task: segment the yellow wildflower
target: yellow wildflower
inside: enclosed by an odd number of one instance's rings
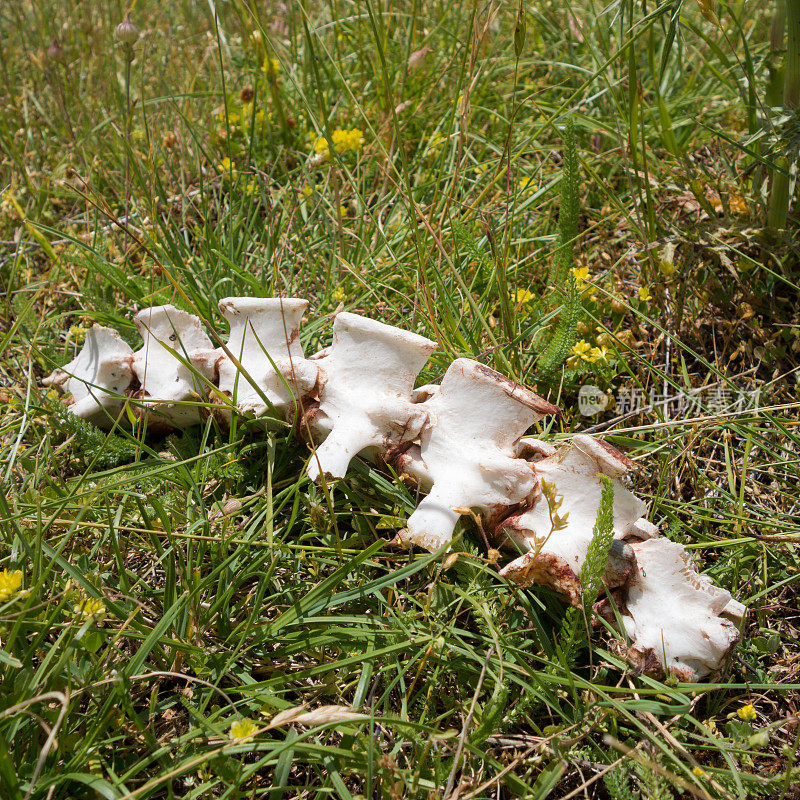
[[[589,271],[588,267],[574,267],[571,271],[576,281],[577,287],[581,290],[584,286],[589,276]]]
[[[757,717],[756,712],[752,704],[746,704],[740,708],[736,711],[736,715],[741,719],[747,721],[754,721]]]
[[[59,398],[59,392],[53,389],[50,389],[46,394],[46,398],[50,400],[55,400]]]
[[[592,346],[587,342],[581,338],[571,349],[571,355],[573,355],[584,360],[589,360],[588,353],[592,350]]]
[[[308,184],[304,184],[301,190],[302,194],[306,197],[308,197],[312,195],[313,191],[312,187]]]
[[[77,324],[70,327],[68,333],[70,339],[76,343],[80,343],[84,341],[87,333],[87,329],[83,325]]]
[[[430,138],[428,146],[428,152],[432,155],[438,155],[441,151],[446,141],[446,137],[439,131],[436,131]]]
[[[3,569],[0,573],[0,602],[6,602],[16,595],[20,588],[22,583],[22,572],[18,570],[12,571]]]
[[[650,292],[649,287],[640,287],[638,290],[639,299],[644,302],[648,302],[653,298]]]
[[[74,605],[73,610],[76,617],[85,619],[94,618],[96,622],[102,620],[106,615],[106,607],[101,599],[87,598]]]
[[[232,167],[232,163],[230,157],[225,157],[218,163],[218,169],[221,171],[226,172],[230,171]]]
[[[230,725],[229,737],[231,741],[244,742],[253,738],[258,730],[258,725],[250,719],[245,717],[240,720],[236,720]]]
[[[346,298],[346,294],[344,289],[340,285],[332,293],[332,298],[337,302],[343,302]]]
[[[265,73],[269,74],[270,71],[277,75],[280,71],[280,62],[275,58],[271,58],[267,56],[263,61],[262,68]]]
[[[584,356],[585,360],[589,361],[593,363],[606,360],[608,353],[607,349],[604,347],[592,347],[590,351]]]
[[[732,212],[738,214],[747,214],[749,210],[746,202],[741,195],[734,192],[729,195],[729,204]]]
[[[514,296],[516,304],[523,306],[523,307],[531,305],[536,299],[536,295],[528,290],[517,290]]]
[[[695,766],[692,771],[693,775],[699,778],[701,777],[705,777],[706,774],[704,770],[699,766]]]
[[[364,145],[365,139],[361,130],[357,129],[337,129],[332,132],[331,137],[333,146],[337,152],[342,153],[352,151],[356,151]],[[319,155],[329,155],[330,149],[330,143],[326,137],[320,137],[316,142],[314,146],[315,152]]]

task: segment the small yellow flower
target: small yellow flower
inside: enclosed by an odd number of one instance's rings
[[[589,343],[582,339],[581,339],[571,348],[571,355],[573,355],[584,360],[589,360],[588,355],[592,349],[592,347]]]
[[[428,144],[428,153],[435,156],[440,153],[447,139],[440,131],[436,131],[431,137]]]
[[[361,130],[357,129],[337,129],[332,132],[331,137],[333,145],[337,152],[341,153],[359,150],[365,144],[365,139]],[[330,143],[326,137],[320,137],[316,142],[314,146],[315,153],[319,155],[329,155],[330,149]]]
[[[87,598],[74,605],[73,611],[77,618],[87,619],[92,618],[98,622],[106,616],[106,607],[101,599]]]
[[[699,766],[695,766],[692,771],[692,774],[698,778],[705,777],[706,775],[705,771]]]
[[[652,300],[652,296],[650,292],[649,287],[640,287],[638,290],[639,299],[644,302],[648,302],[648,301]]]
[[[265,73],[269,74],[270,68],[273,73],[277,75],[280,71],[280,62],[275,58],[265,57],[262,68]]]
[[[80,343],[84,341],[87,333],[87,329],[83,325],[77,324],[70,327],[68,333],[70,339],[76,343]]]
[[[59,398],[59,392],[53,389],[50,389],[46,394],[46,398],[50,400],[55,400]]]
[[[344,289],[340,285],[332,293],[332,298],[337,302],[343,302],[346,298],[346,294]]]
[[[747,721],[752,721],[756,720],[757,716],[756,712],[752,704],[746,704],[740,708],[736,711],[736,715],[741,719]]]
[[[571,271],[576,281],[577,287],[581,290],[587,282],[589,275],[589,271],[588,267],[574,267]]]
[[[301,190],[302,194],[306,197],[310,197],[313,192],[313,190],[311,186],[305,183]]]
[[[244,742],[253,739],[258,729],[258,725],[250,719],[245,717],[240,720],[236,720],[230,725],[229,737],[231,741]]]
[[[348,209],[345,205],[341,205],[339,208],[339,215],[340,219],[344,219],[348,214]]]
[[[583,357],[592,363],[606,360],[608,353],[607,349],[603,347],[592,347],[590,351]]]
[[[536,295],[528,290],[516,290],[514,297],[516,304],[524,307],[532,304],[536,299]]]
[[[18,570],[12,571],[3,569],[0,573],[0,602],[6,602],[16,595],[20,588],[22,583],[22,572]]]
[[[218,169],[223,172],[227,172],[231,170],[232,164],[230,157],[225,157],[218,163]]]

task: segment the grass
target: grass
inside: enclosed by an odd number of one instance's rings
[[[0,395],[0,569],[22,570],[22,590],[0,605],[0,798],[431,798],[798,797],[798,483],[797,373],[800,336],[796,219],[765,229],[770,182],[784,181],[794,118],[764,103],[780,72],[781,51],[770,44],[771,10],[749,3],[476,4],[347,2],[267,4],[139,1],[130,15],[141,31],[131,64],[113,35],[127,8],[117,3],[28,0],[1,6]],[[221,337],[227,332],[216,302],[227,295],[309,297],[312,306],[301,332],[307,353],[328,344],[333,312],[344,307],[431,336],[440,344],[420,380],[436,381],[457,354],[478,358],[561,404],[565,415],[537,433],[555,439],[589,427],[626,449],[640,466],[634,485],[665,535],[688,545],[711,576],[751,608],[741,644],[723,674],[696,686],[631,674],[613,635],[576,633],[563,660],[564,603],[543,589],[519,590],[501,580],[479,534],[465,521],[451,555],[399,553],[383,546],[416,506],[415,492],[361,461],[327,494],[300,476],[309,451],[286,430],[265,433],[244,421],[143,438],[123,424],[110,435],[74,421],[39,380],[75,355],[91,322],[111,325],[134,345],[133,311],[168,301],[197,314]],[[565,128],[574,129],[580,186],[575,264],[582,303],[575,338],[601,353],[537,370],[563,320],[564,284],[547,278],[568,226],[559,224]],[[618,403],[591,420],[578,414],[578,389],[586,382],[609,391]],[[336,129],[362,131],[363,144],[336,148]]]

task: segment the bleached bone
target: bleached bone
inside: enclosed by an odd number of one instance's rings
[[[126,393],[130,388],[134,378],[132,366],[133,350],[115,330],[99,325],[94,325],[87,333],[85,343],[79,354],[62,369],[57,369],[42,381],[45,386],[53,386],[72,394],[74,400],[69,409],[74,415],[106,429],[110,428],[124,405]]]
[[[204,398],[206,382],[213,382],[216,376],[216,367],[221,355],[204,331],[198,318],[171,305],[145,308],[135,315],[134,321],[144,341],[143,345],[134,355],[133,370],[141,385],[137,397],[146,403],[138,409],[140,413],[157,415],[150,422],[158,427],[165,423],[181,429],[201,421],[200,407],[194,403]]]
[[[632,642],[626,658],[640,672],[660,677],[669,672],[684,681],[695,681],[719,670],[739,638],[736,622],[741,621],[745,608],[732,598],[729,592],[713,584],[709,577],[699,574],[689,554],[683,546],[663,537],[630,544],[636,556],[637,569],[623,593],[620,611],[625,630]]]
[[[308,305],[308,300],[292,298],[263,298],[229,297],[220,301],[219,308],[231,328],[226,348],[247,373],[249,381],[230,358],[221,358],[219,365],[219,389],[229,397],[234,398],[238,412],[256,417],[276,416],[285,420],[293,416],[295,401],[309,394],[317,384],[318,366],[305,358],[299,336],[300,321]],[[226,409],[223,413],[229,418],[231,412]]]
[[[524,550],[523,554],[501,570],[501,575],[523,586],[538,584],[550,586],[577,607],[582,604],[582,589],[579,577],[593,533],[599,509],[602,489],[601,474],[611,477],[614,492],[613,511],[613,529],[615,538],[621,538],[645,526],[638,527],[647,506],[622,485],[620,477],[633,466],[629,459],[606,442],[584,435],[575,435],[568,445],[559,447],[553,456],[534,462],[533,467],[539,478],[553,484],[556,494],[562,498],[558,514],[566,519],[566,527],[553,531],[547,499],[539,492],[531,507],[504,520],[498,531],[506,536],[505,546]],[[610,587],[623,585],[633,568],[631,550],[619,549],[606,574],[606,584]]]
[[[449,366],[439,389],[422,406],[428,411],[429,421],[421,433],[419,455],[433,488],[408,520],[407,528],[399,533],[399,540],[433,551],[450,542],[456,522],[465,508],[479,508],[488,527],[516,505],[528,501],[537,487],[537,478],[531,465],[525,459],[514,457],[521,434],[545,415],[557,413],[559,409],[524,387],[476,361],[460,357]]]
[[[309,463],[308,474],[314,480],[322,473],[334,478],[343,477],[352,458],[366,448],[375,447],[388,450],[416,438],[428,416],[421,404],[412,404],[412,393],[414,381],[437,345],[429,339],[352,313],[342,312],[335,317],[333,328],[333,343],[329,352],[315,361],[320,370],[320,402],[316,413],[308,418],[314,438],[326,437],[316,449]]]
[[[449,542],[459,514],[477,507],[489,536],[499,533],[528,551],[502,571],[523,583],[547,582],[575,601],[580,598],[579,574],[594,527],[601,494],[600,474],[609,475],[614,483],[614,540],[605,573],[605,584],[617,604],[625,631],[633,641],[627,656],[638,670],[696,680],[718,669],[735,643],[745,607],[696,571],[683,547],[657,537],[657,528],[643,517],[644,507],[619,481],[632,462],[602,441],[576,435],[569,446],[556,449],[544,442],[519,438],[530,425],[558,409],[517,384],[474,361],[461,358],[451,364],[440,387],[429,385],[413,389],[414,380],[436,344],[426,339],[352,314],[340,314],[334,323],[334,345],[305,360],[296,335],[306,301],[227,299],[220,308],[231,323],[230,352],[280,413],[321,385],[318,404],[304,417],[318,439],[329,436],[317,450],[326,473],[342,476],[353,454],[382,455],[386,462],[430,491],[398,538],[434,550]],[[214,348],[195,317],[168,305],[141,311],[135,319],[145,345],[134,354],[114,331],[95,325],[78,357],[43,382],[73,393],[72,413],[107,427],[140,380],[141,405],[154,411],[150,421],[180,427],[199,422],[202,413],[194,402],[204,396],[206,384],[217,381],[222,392],[235,392],[242,410],[257,416],[270,413],[269,403],[255,401],[246,376],[236,377],[236,363]],[[549,536],[550,516],[540,489],[540,479],[551,481],[563,501],[558,513],[568,515],[566,528]],[[597,613],[613,621],[610,597],[596,604]]]
[[[618,478],[631,468],[632,462],[606,442],[583,435],[576,435],[569,444],[558,449],[552,456],[536,461],[534,467],[539,476],[553,484],[562,501],[558,514],[567,517],[567,527],[551,534],[550,512],[546,499],[539,493],[532,507],[503,521],[500,531],[507,536],[507,543],[528,551],[503,569],[504,576],[523,585],[538,583],[548,585],[566,596],[575,604],[579,604],[581,589],[578,577],[591,539],[600,504],[601,486],[600,475],[605,474],[612,478],[614,490],[614,535],[620,537],[635,533],[639,536],[654,535],[655,527],[641,517],[647,507],[621,484]],[[629,556],[624,558],[622,549],[608,576],[609,586],[619,585],[631,568]],[[621,568],[624,562],[629,563],[627,570]]]

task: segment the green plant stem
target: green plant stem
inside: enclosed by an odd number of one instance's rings
[[[786,0],[787,42],[786,72],[784,86],[784,106],[786,110],[796,109],[800,96],[800,0]],[[772,183],[767,214],[767,227],[782,230],[786,225],[790,202],[790,183],[789,168],[791,161],[791,154],[787,153],[778,159],[776,165],[779,169],[773,170]]]

